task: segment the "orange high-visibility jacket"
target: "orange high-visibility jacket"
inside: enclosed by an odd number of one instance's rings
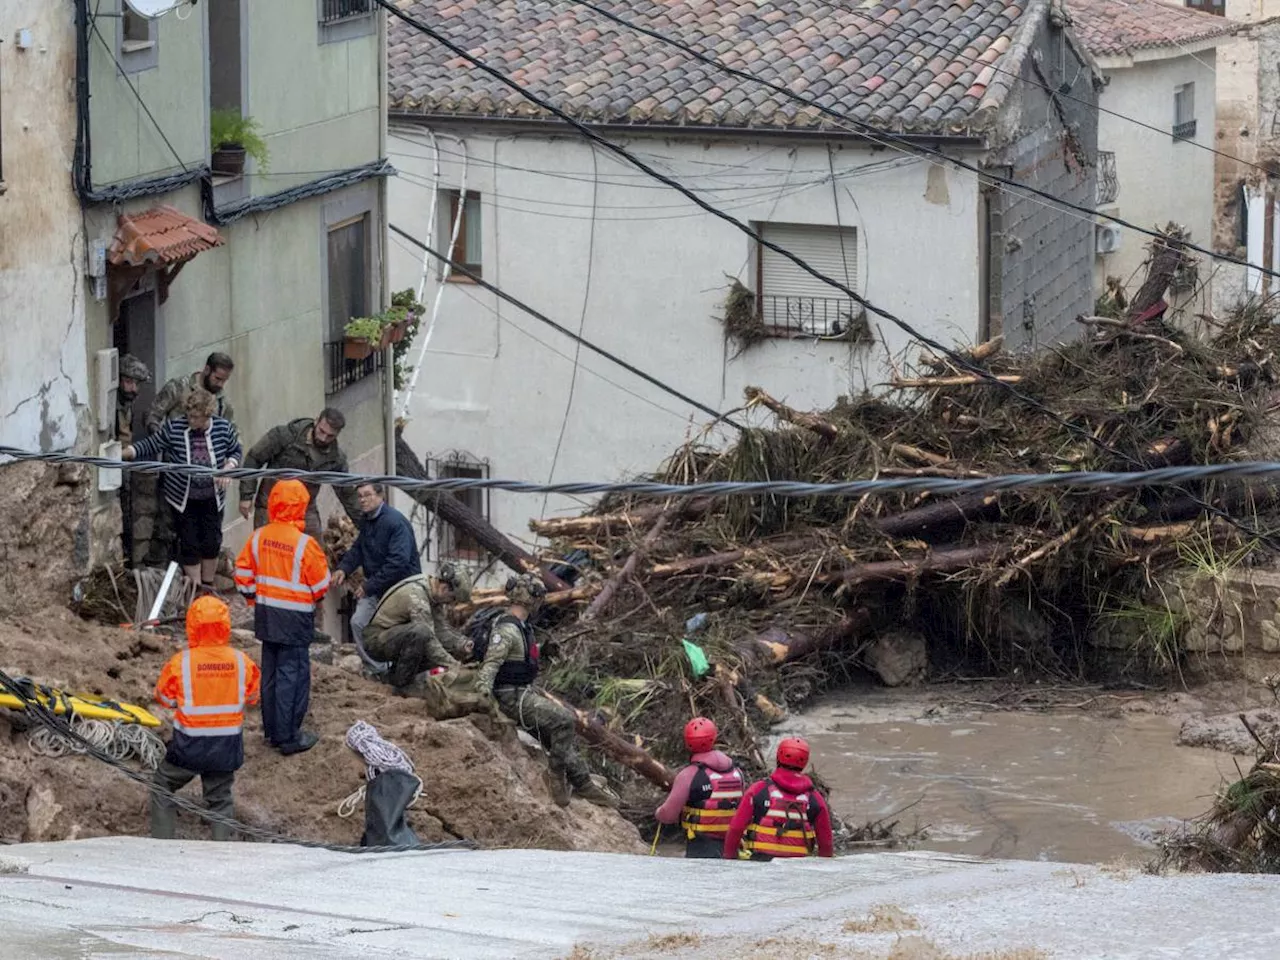
[[[235,574],[237,588],[255,610],[255,634],[259,640],[291,645],[308,645],[314,637],[313,611],[327,591],[330,583],[329,569],[323,549],[315,539],[303,532],[309,496],[304,485],[297,480],[284,480],[273,485],[268,502],[268,524],[254,531],[238,557]]]
[[[245,705],[259,702],[260,669],[246,654],[229,646],[231,623],[226,604],[214,597],[202,597],[193,602],[186,615],[188,648],[172,657],[163,669],[154,691],[156,701],[174,709],[174,733],[166,758],[179,766],[196,771],[234,771],[243,763],[243,718]]]

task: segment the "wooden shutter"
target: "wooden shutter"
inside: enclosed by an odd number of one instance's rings
[[[849,300],[846,294],[814,277],[782,255],[766,247],[762,251],[759,290],[762,316],[766,325],[826,334],[829,323]],[[793,253],[818,271],[856,290],[858,285],[857,260],[857,233],[855,228],[815,225],[769,223],[762,225],[762,238]]]

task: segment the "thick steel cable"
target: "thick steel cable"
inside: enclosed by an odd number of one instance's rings
[[[855,497],[904,493],[981,494],[1039,489],[1050,490],[1131,489],[1176,485],[1203,480],[1241,480],[1270,479],[1280,476],[1280,461],[1252,461],[1160,468],[1127,472],[1099,471],[1073,471],[1042,474],[1012,474],[970,479],[919,477],[865,479],[831,483],[816,483],[796,481],[727,481],[674,484],[651,481],[590,481],[546,483],[492,478],[448,478],[417,480],[400,476],[283,469],[249,469],[217,470],[201,466],[144,461],[126,462],[71,454],[34,452],[0,445],[0,458],[61,464],[82,464],[105,469],[240,480],[293,479],[338,486],[357,486],[374,482],[406,490],[456,491],[470,489],[500,490],[519,493],[555,493],[585,495],[616,493],[656,497],[714,497],[767,495],[794,498],[817,497]]]
[[[364,847],[304,840],[290,837],[217,814],[188,798],[167,790],[154,782],[152,776],[132,769],[110,752],[99,746],[30,695],[24,687],[4,671],[0,671],[0,688],[23,702],[25,715],[69,744],[74,752],[86,754],[114,768],[152,793],[169,799],[178,807],[206,821],[227,826],[236,832],[263,841],[345,853],[385,853],[422,852],[476,848],[476,844],[468,839],[426,844],[375,846]]]

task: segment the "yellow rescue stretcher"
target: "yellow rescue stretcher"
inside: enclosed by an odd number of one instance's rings
[[[158,727],[162,722],[145,708],[132,704],[93,698],[89,696],[70,694],[20,678],[18,682],[29,696],[57,715],[64,715],[69,712],[86,719],[96,719],[136,724],[148,727]],[[18,710],[24,709],[27,703],[12,693],[0,692],[0,707]]]

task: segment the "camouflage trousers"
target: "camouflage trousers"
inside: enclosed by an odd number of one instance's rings
[[[500,687],[494,689],[494,696],[501,710],[527,732],[537,738],[549,756],[549,765],[554,773],[563,773],[572,787],[578,789],[590,783],[590,769],[577,749],[574,718],[570,712],[533,687]]]
[[[391,664],[387,679],[393,686],[399,688],[407,687],[420,672],[436,667],[454,667],[458,662],[446,651],[430,625],[413,622],[384,629],[370,640],[366,629],[364,647],[371,658]]]

